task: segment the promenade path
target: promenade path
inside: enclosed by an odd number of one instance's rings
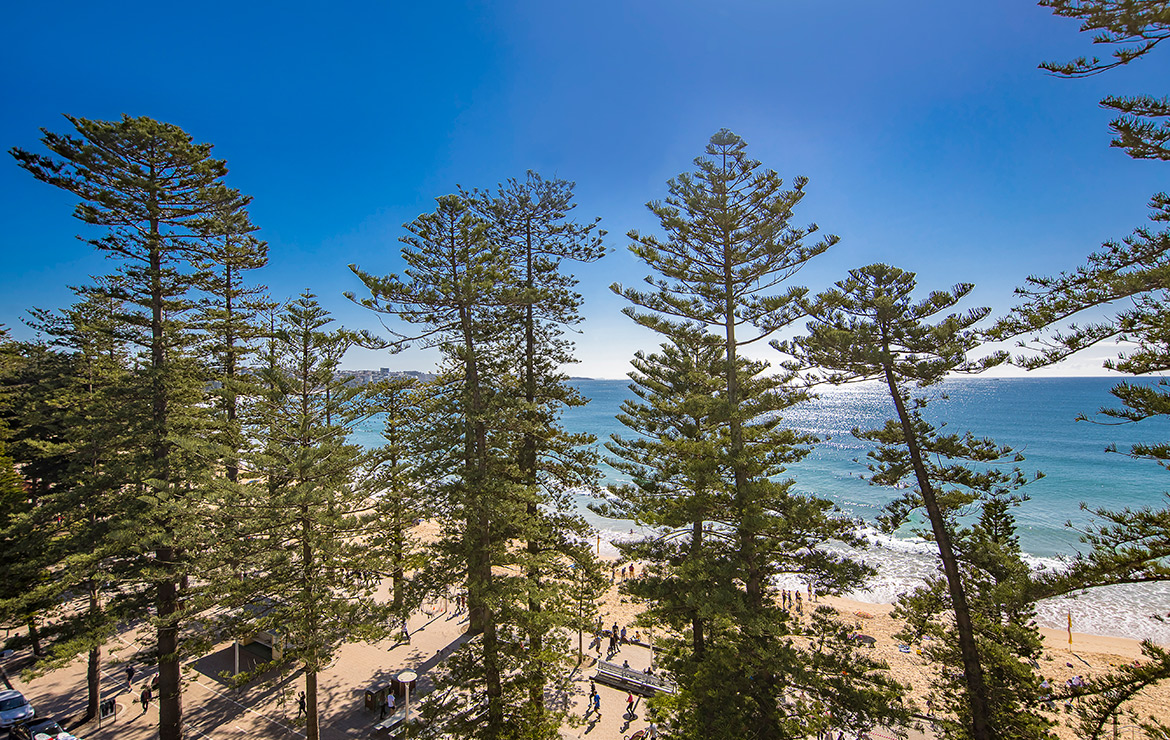
[[[385,686],[405,668],[420,673],[414,697],[428,692],[431,686],[429,672],[465,640],[466,614],[456,614],[440,602],[434,614],[416,613],[409,622],[411,642],[352,643],[341,647],[333,664],[318,676],[321,739],[373,738],[380,712],[365,709],[365,690]],[[157,737],[157,698],[144,713],[137,699],[142,688],[157,672],[136,659],[140,649],[150,644],[154,633],[139,635],[142,624],[121,633],[103,652],[102,697],[114,697],[119,708],[115,719],[74,726],[85,710],[85,659],[26,683],[17,674],[29,658],[27,649],[4,660],[14,685],[30,699],[40,716],[54,718],[84,740],[151,740]],[[305,737],[303,718],[297,718],[297,695],[305,686],[300,672],[265,677],[242,689],[232,689],[218,675],[233,668],[234,648],[228,643],[185,665],[183,703],[186,738],[220,740],[243,737],[294,740]],[[560,730],[563,740],[619,740],[648,726],[646,699],[636,696],[632,714],[626,712],[627,692],[596,683],[601,700],[601,714],[586,711],[589,686],[600,643],[587,647],[584,663],[573,670],[571,691],[565,696],[549,696],[549,704],[568,708],[572,720]],[[609,660],[641,671],[650,664],[650,650],[643,645],[625,644]],[[125,669],[128,664],[136,668],[132,687],[127,691]],[[620,597],[614,584],[604,600],[616,604]],[[241,666],[247,668],[255,658],[241,649]],[[908,740],[928,740],[932,735],[912,731]],[[893,740],[892,734],[874,732],[873,740]],[[389,598],[387,584],[383,584],[378,598]],[[604,614],[607,625],[613,616]]]
[[[420,612],[410,619],[411,642],[351,643],[342,647],[332,665],[318,676],[318,702],[322,740],[374,737],[380,712],[365,709],[365,690],[387,685],[395,675],[408,668],[419,673],[415,696],[427,693],[431,685],[428,672],[463,642],[467,616],[448,610],[429,615]],[[138,625],[119,634],[102,653],[102,698],[114,698],[118,708],[115,718],[76,724],[84,713],[86,698],[84,657],[63,668],[25,683],[18,674],[31,658],[27,648],[5,659],[14,686],[24,693],[42,717],[53,718],[84,740],[150,740],[157,737],[157,697],[143,713],[139,700],[141,690],[158,672],[135,659],[140,649],[149,643],[153,633],[141,633],[145,625]],[[305,686],[300,672],[265,677],[244,688],[234,690],[218,674],[232,670],[235,658],[231,642],[185,664],[183,702],[186,738],[221,740],[244,737],[294,740],[305,737],[303,718],[298,718],[297,695]],[[595,652],[587,652],[585,663],[574,671],[572,693],[549,700],[568,706],[576,719],[561,731],[564,739],[617,740],[647,725],[644,699],[639,698],[632,717],[625,717],[626,693],[597,683],[602,703],[601,716],[584,714]],[[649,664],[649,649],[628,644],[612,659],[640,669]],[[240,665],[246,669],[256,659],[246,650],[240,650]],[[131,687],[127,688],[125,666],[136,667]]]
[[[410,620],[411,642],[355,643],[342,646],[333,664],[318,676],[318,700],[322,739],[371,737],[379,712],[365,709],[365,690],[390,684],[392,678],[407,667],[420,673],[416,691],[424,693],[430,688],[427,672],[459,644],[466,626],[465,616],[448,611],[429,616],[420,612]],[[147,740],[157,737],[157,698],[144,713],[139,702],[140,691],[158,672],[137,661],[139,629],[128,629],[107,646],[102,663],[102,696],[115,698],[118,710],[115,718],[73,726],[84,713],[86,700],[85,659],[79,659],[66,667],[25,683],[18,671],[28,661],[27,648],[6,660],[13,685],[23,692],[37,710],[38,716],[53,718],[85,740]],[[250,737],[294,740],[305,737],[303,718],[298,720],[296,695],[305,687],[300,672],[263,677],[246,688],[232,689],[218,674],[233,670],[234,647],[228,642],[204,657],[185,663],[183,701],[186,737],[220,739]],[[239,651],[242,669],[257,659],[246,650]],[[129,664],[136,668],[131,688],[127,688],[125,668]]]

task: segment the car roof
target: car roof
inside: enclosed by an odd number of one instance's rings
[[[23,694],[19,691],[14,689],[7,689],[3,690],[0,690],[0,699],[19,697],[23,698]]]
[[[24,723],[29,728],[36,728],[54,724],[58,724],[55,719],[45,718],[40,718],[31,719]]]

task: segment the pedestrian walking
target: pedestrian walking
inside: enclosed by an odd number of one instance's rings
[[[146,685],[143,689],[140,695],[140,699],[142,707],[142,713],[145,714],[153,697],[152,696],[152,691],[150,685]]]
[[[633,717],[634,711],[635,700],[632,694],[633,693],[629,693],[627,699],[627,710],[626,715],[629,719]]]
[[[298,703],[298,712],[297,719],[302,715],[307,714],[306,709],[306,695],[304,691],[300,691],[297,701]]]
[[[126,677],[127,683],[127,691],[131,688],[132,679],[135,672],[134,666],[127,666],[125,670]]]
[[[392,691],[387,693],[386,699],[382,707],[382,712],[381,717],[389,716],[393,717],[396,711],[396,700],[394,692]]]
[[[600,719],[600,696],[597,692],[593,696],[593,703],[595,712]]]

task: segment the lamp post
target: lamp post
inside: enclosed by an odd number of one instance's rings
[[[397,679],[405,688],[405,693],[404,706],[405,710],[404,725],[410,722],[410,684],[417,679],[417,673],[409,669],[403,671],[398,674]]]

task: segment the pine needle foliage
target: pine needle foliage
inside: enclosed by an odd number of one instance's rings
[[[1170,251],[1170,195],[1156,192],[1149,201],[1151,224],[1137,229],[1123,239],[1107,241],[1080,266],[1053,276],[1031,276],[1016,292],[1022,302],[990,332],[995,339],[1015,339],[1024,351],[1012,361],[1028,369],[1049,366],[1093,345],[1117,341],[1122,347],[1116,358],[1105,361],[1102,367],[1132,375],[1158,375],[1170,367],[1170,334],[1167,330],[1167,255]],[[1112,583],[1164,581],[1170,573],[1170,516],[1167,509],[1099,509],[1084,539],[1093,549],[1074,559],[1067,572],[1044,579],[1037,589],[1037,597],[1071,593]],[[1080,20],[1082,31],[1094,32],[1093,43],[1112,48],[1111,60],[1082,57],[1066,63],[1046,63],[1040,66],[1061,77],[1082,77],[1101,73],[1155,54],[1157,46],[1170,35],[1170,4],[1162,0],[1041,0],[1055,15]],[[1170,104],[1164,96],[1107,96],[1100,105],[1122,114],[1110,124],[1115,136],[1111,143],[1136,159],[1170,160]],[[1156,384],[1121,382],[1111,390],[1121,406],[1099,409],[1095,417],[1083,414],[1079,419],[1116,423],[1136,422],[1170,414],[1170,387],[1161,378]],[[1135,444],[1125,454],[1170,466],[1170,444],[1162,440]],[[1166,727],[1147,723],[1142,728],[1150,737],[1166,737]],[[1118,673],[1115,680],[1127,686],[1127,677]],[[1097,699],[1107,705],[1114,699],[1102,696]],[[1119,690],[1116,696],[1129,696],[1128,690]]]
[[[215,440],[220,444],[225,478],[232,484],[238,482],[239,458],[245,446],[240,415],[240,398],[254,391],[247,365],[255,352],[263,329],[259,321],[263,312],[273,307],[262,286],[247,282],[249,272],[267,265],[267,244],[253,236],[259,228],[251,223],[245,208],[251,198],[241,198],[229,203],[201,225],[202,242],[197,262],[204,274],[199,286],[202,292],[194,324],[200,331],[200,344],[209,374],[214,408]]]
[[[850,644],[829,637],[845,630],[822,613],[806,627],[777,604],[777,578],[797,572],[830,593],[860,584],[867,570],[822,550],[828,538],[856,542],[851,523],[834,515],[831,502],[794,493],[784,466],[801,458],[812,440],[782,426],[782,412],[808,395],[788,371],[770,375],[768,363],[743,358],[743,347],[764,340],[797,318],[804,288],[780,287],[837,238],[805,243],[818,227],[794,227],[793,210],[803,196],[804,177],[787,190],[779,176],[748,157],[743,139],[724,129],[713,135],[695,170],[670,180],[667,200],[648,204],[664,231],[664,238],[630,231],[631,251],[655,271],[644,291],[616,284],[611,288],[632,303],[623,313],[666,338],[661,354],[635,357],[634,391],[643,401],[625,406],[622,419],[642,438],[616,438],[610,448],[633,477],[632,485],[614,489],[610,512],[654,525],[663,533],[624,546],[628,556],[651,559],[645,577],[627,585],[630,593],[650,600],[651,613],[691,633],[673,646],[670,661],[681,688],[670,718],[681,737],[789,738],[810,736],[820,729],[808,718],[827,709],[841,726],[861,730],[881,721],[897,725],[902,717],[893,700],[899,686],[881,673],[881,665],[854,653]],[[676,586],[692,595],[671,595]]]
[[[124,309],[118,323],[129,330],[148,411],[134,419],[140,453],[125,488],[136,499],[123,536],[140,552],[138,581],[154,599],[157,642],[153,652],[159,664],[160,740],[179,740],[183,736],[180,667],[184,654],[184,611],[179,592],[195,585],[195,556],[207,550],[205,500],[217,455],[205,442],[205,374],[194,356],[194,338],[190,318],[195,293],[205,276],[199,259],[208,220],[243,208],[247,200],[223,183],[227,165],[211,156],[211,145],[196,142],[179,127],[140,116],[105,122],[67,116],[74,133],[59,134],[44,130],[41,141],[50,156],[13,148],[10,154],[36,178],[73,194],[79,199],[73,214],[87,226],[86,242],[118,261],[116,280],[109,282]],[[184,593],[189,608],[195,592]]]
[[[969,294],[973,286],[963,283],[948,291],[934,291],[919,301],[914,301],[915,275],[881,263],[849,271],[849,277],[805,304],[809,316],[808,335],[776,347],[795,356],[815,377],[836,384],[874,379],[886,385],[897,415],[875,431],[855,429],[853,435],[879,445],[869,455],[872,484],[907,487],[904,494],[889,504],[883,522],[890,530],[903,524],[914,510],[924,509],[929,525],[922,533],[937,545],[947,589],[929,600],[934,604],[945,603],[953,618],[957,649],[946,669],[962,671],[965,698],[952,706],[958,717],[954,732],[981,740],[1012,736],[1006,727],[994,724],[1015,711],[1011,703],[998,703],[1001,677],[987,674],[989,666],[1002,664],[981,651],[972,596],[976,586],[963,576],[956,519],[978,501],[997,498],[1013,501],[1027,478],[1017,466],[1004,471],[994,465],[1019,463],[1023,458],[1009,448],[970,434],[944,434],[922,416],[927,400],[913,391],[939,382],[950,373],[980,371],[1007,359],[1002,353],[973,362],[966,355],[981,343],[981,334],[974,327],[990,313],[984,308],[943,315]]]
[[[1093,32],[1092,43],[1112,47],[1110,60],[1083,56],[1068,62],[1048,62],[1040,67],[1060,77],[1075,78],[1091,76],[1128,64],[1149,54],[1162,42],[1170,37],[1170,4],[1164,0],[1040,0],[1039,5],[1050,8],[1054,15],[1079,20],[1081,32]],[[1115,136],[1110,145],[1121,148],[1134,158],[1170,161],[1170,120],[1170,99],[1140,95],[1136,96],[1108,96],[1099,102],[1102,107],[1122,114],[1109,124]]]
[[[381,451],[365,451],[347,439],[355,426],[369,419],[378,409],[364,389],[347,384],[336,374],[337,365],[354,338],[349,332],[329,329],[331,318],[307,291],[283,309],[275,336],[271,338],[259,370],[260,395],[249,410],[248,436],[256,440],[256,449],[247,456],[243,470],[254,483],[245,486],[246,498],[222,502],[218,515],[237,520],[243,533],[241,562],[249,564],[228,583],[228,604],[237,609],[234,630],[238,636],[265,629],[283,639],[283,663],[300,667],[305,678],[308,738],[319,738],[318,674],[331,663],[340,645],[354,639],[378,639],[387,633],[386,609],[373,597],[385,560],[378,538],[368,536],[375,527],[379,508],[369,484],[378,480],[363,473],[374,468]]]

